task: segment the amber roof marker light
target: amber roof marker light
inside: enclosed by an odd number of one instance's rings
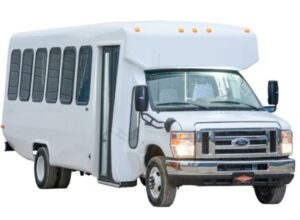
[[[138,26],[137,25],[134,29],[134,31],[138,33],[139,32],[141,32],[141,28]]]
[[[244,32],[246,33],[250,33],[251,32],[249,28],[244,28]]]
[[[185,28],[181,27],[179,28],[178,29],[179,34],[180,33],[184,33],[184,29]]]
[[[212,28],[211,27],[207,27],[206,30],[207,33],[212,33]]]

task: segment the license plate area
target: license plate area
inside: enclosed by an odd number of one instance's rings
[[[254,173],[234,173],[232,177],[233,179],[233,184],[236,185],[253,185],[254,177]]]

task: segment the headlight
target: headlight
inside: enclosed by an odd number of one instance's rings
[[[292,154],[293,148],[293,140],[292,140],[293,138],[292,131],[288,130],[284,131],[281,131],[281,153],[284,154],[290,154],[288,155]]]
[[[173,153],[175,157],[185,158],[189,158],[194,157],[195,153],[195,132],[172,132],[171,135],[171,146]]]

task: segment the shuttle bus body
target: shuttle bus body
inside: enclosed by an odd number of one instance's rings
[[[292,180],[294,171],[294,160],[289,158],[292,152],[292,134],[290,126],[287,122],[271,113],[276,110],[278,99],[278,85],[273,80],[269,82],[269,106],[263,107],[239,71],[246,69],[258,61],[256,36],[251,30],[233,26],[187,22],[133,22],[131,23],[113,23],[22,33],[12,36],[9,48],[2,128],[6,141],[6,150],[14,150],[22,156],[35,162],[34,170],[37,185],[41,188],[66,188],[69,183],[72,170],[94,175],[100,183],[121,187],[135,186],[139,178],[146,187],[149,200],[155,206],[168,206],[173,203],[177,187],[184,185],[253,185],[258,199],[263,203],[279,203],[283,197],[286,185]]]

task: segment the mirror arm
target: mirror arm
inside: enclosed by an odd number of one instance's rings
[[[165,123],[156,119],[152,116],[147,113],[141,112],[141,117],[143,121],[144,121],[149,125],[157,129],[162,129],[165,127],[163,126],[157,126],[153,124],[153,121],[160,124],[161,123]],[[150,121],[145,118],[145,116],[149,117],[150,119]]]
[[[272,113],[276,111],[277,109],[277,105],[272,105],[274,106],[264,106],[264,109],[269,112]]]

